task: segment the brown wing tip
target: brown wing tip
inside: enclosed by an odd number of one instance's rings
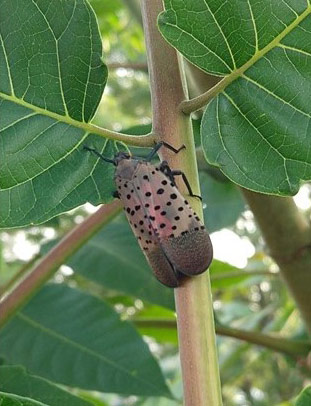
[[[175,238],[168,239],[163,245],[166,254],[177,270],[184,275],[191,276],[200,274],[207,270],[213,258],[213,250],[210,238],[206,230],[202,229],[203,230],[192,230],[188,233]]]

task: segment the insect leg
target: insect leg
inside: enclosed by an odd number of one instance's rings
[[[120,193],[118,191],[114,191],[112,194],[113,197],[116,198],[120,199]]]
[[[175,184],[174,175],[171,173],[173,172],[169,166],[167,161],[162,161],[160,164],[159,168],[161,172],[163,172],[169,179],[169,180]]]
[[[185,148],[185,145],[183,145],[178,149],[175,148],[169,144],[163,141],[161,141],[157,143],[153,149],[146,158],[145,160],[149,162],[155,155],[162,146],[164,146],[174,152],[177,153],[181,150]]]
[[[160,170],[174,183],[175,183],[174,178],[176,176],[182,176],[182,178],[188,190],[190,196],[192,197],[196,197],[200,199],[202,202],[202,197],[198,195],[193,194],[193,192],[190,184],[186,176],[183,171],[177,170],[171,170],[167,162],[166,161],[162,161],[160,166]]]
[[[115,165],[115,161],[112,159],[107,158],[105,157],[95,149],[93,148],[87,147],[89,146],[84,145],[83,148],[84,149],[94,153],[95,154],[99,157],[106,162],[111,163]]]
[[[190,184],[186,176],[183,171],[177,170],[172,170],[171,173],[172,176],[182,176],[182,178],[188,190],[190,196],[192,197],[196,197],[200,199],[202,202],[202,197],[198,195],[193,194],[193,192]]]
[[[176,176],[182,176],[182,178],[188,190],[190,196],[192,197],[196,197],[200,199],[202,202],[202,197],[198,195],[193,194],[193,192],[189,182],[186,176],[183,171],[177,170],[172,170],[171,173],[173,177]]]

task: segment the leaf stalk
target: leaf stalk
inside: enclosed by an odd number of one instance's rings
[[[8,95],[4,93],[0,92],[0,97],[6,100],[10,101],[27,108],[31,110],[36,114],[50,117],[60,122],[70,125],[79,129],[82,129],[85,133],[94,134],[116,141],[123,142],[128,145],[139,147],[150,147],[154,146],[155,141],[156,137],[154,133],[151,133],[141,136],[124,134],[103,128],[91,123],[84,122],[76,120],[67,115],[61,115],[57,113],[53,112],[31,104],[27,102],[12,95]]]

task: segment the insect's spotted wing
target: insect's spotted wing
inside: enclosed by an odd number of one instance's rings
[[[117,153],[113,160],[107,159],[92,148],[87,148],[106,161],[113,163],[116,167],[115,178],[118,190],[117,194],[123,202],[126,214],[142,249],[156,276],[164,284],[171,287],[177,287],[183,275],[195,275],[204,272],[208,267],[212,259],[212,246],[208,233],[199,218],[178,190],[172,180],[161,171],[162,166],[155,167],[148,162],[133,158],[129,154]],[[158,143],[149,158],[160,148]],[[176,152],[175,148],[169,147]]]
[[[154,233],[165,256],[174,267],[178,277],[178,272],[190,276],[199,274],[205,271],[208,267],[212,259],[212,245],[208,234],[203,224],[198,216],[193,211],[191,207],[178,190],[175,185],[165,174],[161,172],[158,166],[154,166],[148,163],[142,163],[138,169],[134,178],[133,183],[137,192],[139,201],[144,202],[144,209],[147,216],[145,220],[149,220],[148,226]]]
[[[144,194],[151,189],[149,188],[145,190],[144,183],[140,183],[138,179],[134,177],[135,181],[125,180],[119,177],[120,178],[116,178],[116,182],[121,200],[124,204],[124,210],[140,246],[144,253],[155,275],[160,282],[169,287],[178,287],[178,276],[172,264],[168,259],[159,242],[159,240],[152,225],[150,217],[150,203],[144,198],[140,192],[142,190]]]

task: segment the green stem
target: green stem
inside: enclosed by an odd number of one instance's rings
[[[230,279],[238,277],[252,276],[257,275],[262,275],[272,277],[278,276],[280,274],[277,272],[273,272],[262,270],[253,270],[251,271],[232,271],[224,272],[220,274],[211,275],[211,281],[213,281],[225,279]]]
[[[299,211],[292,197],[281,197],[265,195],[242,189],[245,198],[256,219],[265,240],[269,248],[269,253],[278,265],[282,276],[293,296],[307,328],[311,331],[311,307],[310,302],[311,270],[311,231],[310,224],[306,217]]]
[[[159,139],[171,144],[177,148],[183,144],[187,147],[177,155],[164,148],[161,151],[161,158],[167,160],[172,168],[181,169],[186,175],[195,194],[199,194],[199,184],[194,142],[190,118],[182,113],[179,109],[179,105],[187,96],[184,73],[181,61],[178,57],[176,51],[165,42],[158,30],[156,22],[159,14],[163,9],[162,0],[142,0],[142,11],[150,77],[153,113],[153,130],[155,134],[159,134]],[[217,355],[209,273],[189,279],[174,291],[178,326],[179,344],[184,392],[184,401],[186,406],[222,406],[220,383]],[[190,199],[194,210],[202,217],[202,207],[198,199]],[[188,194],[183,184],[179,183],[179,188],[183,194]]]
[[[53,112],[33,105],[25,101],[14,96],[10,95],[0,92],[0,97],[4,99],[25,107],[32,110],[35,114],[39,114],[50,117],[60,122],[62,122],[83,130],[87,133],[94,134],[116,141],[123,142],[129,145],[140,147],[150,147],[154,145],[155,135],[151,133],[141,136],[124,134],[109,130],[90,123],[82,122],[74,119],[67,115],[61,115]]]
[[[39,261],[32,271],[28,273],[24,279],[4,298],[0,304],[0,326],[3,326],[36,292],[45,282],[47,282],[63,263],[72,255],[89,239],[105,224],[109,222],[121,209],[121,205],[119,201],[115,201],[110,204],[103,206],[96,212],[87,218],[85,221],[78,225],[71,231],[45,256]]]
[[[249,331],[217,325],[216,328],[216,333],[219,335],[234,338],[264,347],[272,350],[290,355],[296,358],[307,356],[311,350],[311,342],[307,340],[293,340],[280,337],[276,335],[272,335]],[[140,319],[131,321],[139,328],[176,329],[177,326],[175,320],[159,319]]]

